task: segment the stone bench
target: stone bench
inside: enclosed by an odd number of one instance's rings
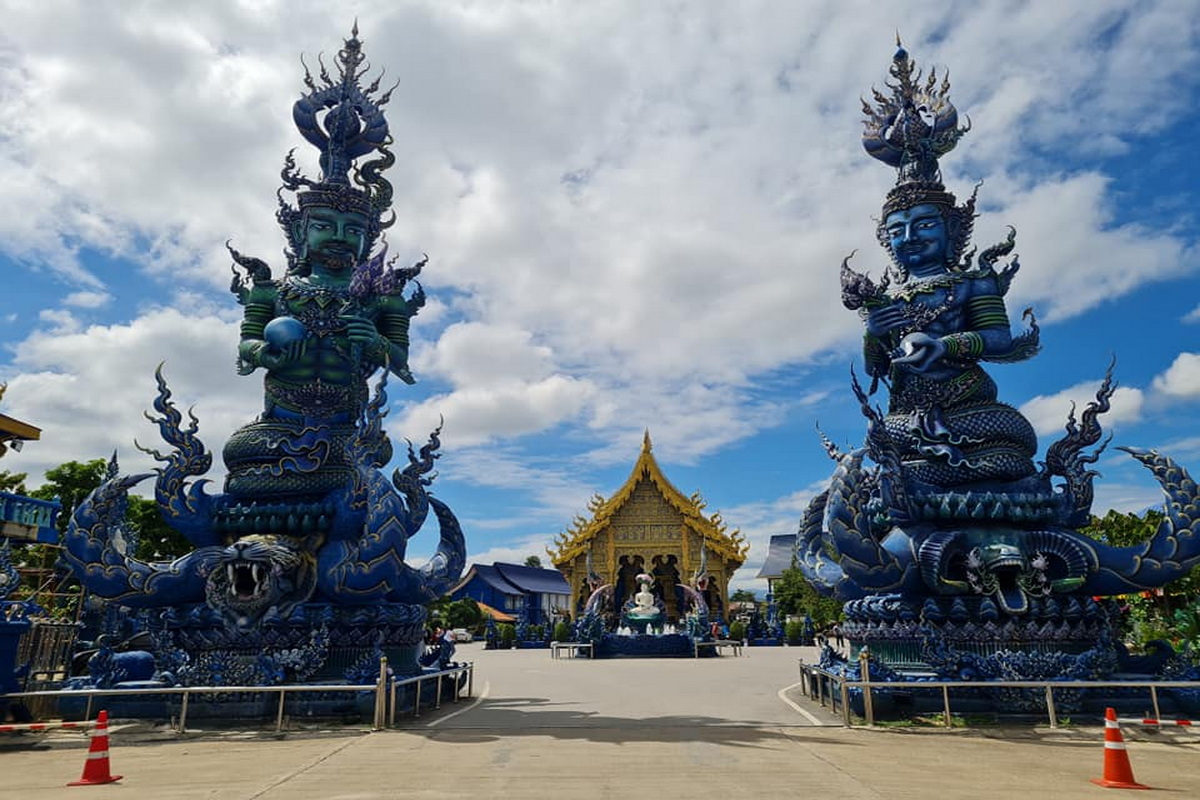
[[[735,640],[714,640],[712,641],[698,641],[694,642],[695,657],[699,658],[700,648],[712,648],[720,654],[720,651],[726,648],[730,648],[735,656],[742,656],[743,642]]]
[[[580,651],[586,650],[587,654],[590,659],[593,655],[593,645],[590,643],[566,642],[552,642],[550,647],[551,653],[551,658],[556,659],[561,658],[564,651],[570,654],[571,657],[576,657]]]

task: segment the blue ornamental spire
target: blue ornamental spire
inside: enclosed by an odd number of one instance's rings
[[[331,79],[322,60],[319,76],[323,85],[319,86],[305,65],[305,84],[311,90],[293,105],[293,119],[303,138],[319,149],[323,183],[347,185],[354,159],[368,154],[384,145],[388,137],[388,126],[381,107],[390,99],[391,89],[375,100],[371,95],[380,88],[378,78],[365,90],[359,86],[359,79],[368,69],[363,66],[365,59],[356,21],[351,35],[337,55],[339,75],[337,80]],[[326,112],[321,120],[317,115]]]
[[[897,48],[888,72],[895,81],[884,84],[893,92],[890,97],[873,88],[872,92],[876,105],[873,109],[864,99],[862,105],[865,116],[862,140],[868,155],[898,169],[898,183],[912,182],[941,183],[938,158],[951,151],[970,126],[958,127],[957,111],[948,96],[950,87],[948,73],[944,73],[939,86],[935,69],[931,68],[925,80],[897,36]]]
[[[322,58],[318,56],[320,69],[315,79],[305,63],[304,83],[308,90],[294,104],[292,114],[294,122],[303,138],[319,150],[320,180],[314,181],[301,174],[290,151],[281,174],[284,189],[296,192],[297,208],[289,204],[281,191],[277,217],[288,238],[293,268],[302,243],[297,239],[305,210],[315,207],[330,208],[340,213],[356,211],[368,219],[367,242],[372,247],[379,234],[394,223],[394,214],[389,214],[394,189],[381,173],[394,164],[395,157],[388,148],[391,142],[388,124],[383,111],[396,84],[378,96],[382,73],[364,88],[359,81],[369,71],[355,21],[350,38],[345,39],[337,55],[337,78],[332,77]],[[378,156],[357,165],[356,160],[371,154]]]

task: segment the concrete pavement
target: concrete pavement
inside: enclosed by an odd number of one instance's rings
[[[329,727],[285,734],[196,732],[182,737],[136,725],[116,727],[111,738],[112,769],[126,778],[114,785],[66,789],[82,770],[87,740],[77,734],[0,739],[0,795],[27,800],[64,797],[82,792],[108,796],[278,800],[388,798],[558,798],[562,797],[739,798],[818,795],[824,798],[1099,798],[1111,792],[1087,781],[1102,774],[1103,728],[991,730],[844,729],[828,711],[785,689],[797,683],[796,657],[815,654],[802,648],[750,648],[744,658],[635,660],[550,659],[547,651],[487,651],[465,645],[459,658],[476,661],[475,697],[379,733]],[[1157,788],[1193,795],[1200,793],[1200,735],[1185,731],[1150,734],[1125,731],[1136,779]]]

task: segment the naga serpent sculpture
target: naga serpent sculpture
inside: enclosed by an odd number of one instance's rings
[[[207,471],[211,458],[195,434],[195,419],[186,430],[159,369],[158,424],[165,439],[177,447],[169,455],[153,454],[168,465],[157,470],[156,495],[165,516],[197,549],[171,562],[150,563],[135,558],[120,547],[127,491],[153,474],[111,475],[74,510],[64,542],[66,560],[92,594],[131,608],[151,608],[203,602],[227,615],[231,622],[243,627],[256,623],[273,606],[284,616],[298,605],[312,600],[354,605],[388,602],[419,603],[435,599],[461,574],[465,559],[465,540],[452,510],[427,490],[440,441],[436,430],[417,454],[409,446],[407,467],[395,470],[390,481],[369,463],[359,463],[357,484],[317,502],[244,502],[235,496],[206,494],[203,480],[187,481]],[[421,529],[431,508],[442,531],[437,552],[423,567],[413,568],[404,561],[407,540]],[[381,381],[363,428],[378,428],[378,412],[386,398]],[[359,452],[371,451],[360,442]]]
[[[292,109],[301,136],[320,149],[321,180],[301,176],[291,152],[285,159],[276,217],[288,241],[286,272],[278,280],[266,263],[227,246],[234,263],[231,290],[244,310],[237,356],[239,375],[264,369],[264,407],[259,417],[235,431],[222,450],[227,472],[222,493],[206,492],[212,457],[197,436],[198,421],[176,409],[159,365],[153,421],[171,448],[166,454],[139,446],[163,465],[152,473],[118,476],[115,455],[107,479],[74,510],[65,538],[65,559],[89,593],[129,609],[166,609],[136,618],[164,642],[157,655],[199,681],[278,681],[284,673],[315,675],[332,647],[342,647],[341,664],[358,659],[345,675],[378,668],[376,655],[389,652],[397,670],[416,670],[427,601],[438,598],[462,574],[466,544],[456,516],[429,490],[440,445],[440,425],[417,452],[410,443],[407,465],[384,475],[394,450],[383,429],[388,375],[413,383],[407,364],[410,322],[426,301],[417,278],[427,259],[407,268],[395,268],[380,234],[395,222],[392,186],[380,173],[395,162],[383,108],[391,90],[376,97],[379,80],[361,88],[365,60],[356,25],[337,56],[338,75],[331,77],[323,62],[317,79],[305,70],[306,93]],[[154,496],[166,522],[195,548],[171,562],[139,561],[127,546],[133,532],[124,518],[128,490],[155,474]],[[431,511],[441,531],[437,552],[421,567],[406,563],[406,542],[423,527]],[[296,193],[295,208],[284,199],[284,190]],[[373,393],[368,381],[379,373]]]
[[[1079,532],[1090,523],[1095,463],[1105,448],[1099,421],[1115,389],[1111,363],[1100,387],[1077,421],[1071,410],[1063,437],[1049,446],[1039,469],[1033,461],[1038,446],[1033,427],[1018,410],[997,400],[997,387],[980,363],[1023,361],[1039,350],[1039,328],[1029,310],[1030,331],[1012,336],[1004,298],[1020,264],[1012,254],[1016,231],[978,257],[969,249],[976,195],[960,206],[943,185],[937,159],[950,151],[967,128],[958,128],[947,79],[923,78],[901,46],[891,65],[890,96],[874,91],[875,108],[865,103],[864,145],[869,154],[898,169],[898,182],[888,193],[875,234],[892,261],[879,283],[842,262],[842,302],[864,321],[863,357],[871,385],[866,388],[852,375],[852,387],[868,426],[865,445],[844,453],[821,434],[824,446],[836,465],[828,489],[810,502],[797,534],[797,562],[805,577],[823,594],[845,601],[845,631],[852,644],[882,658],[880,677],[888,664],[954,670],[974,658],[973,674],[1098,674],[1115,664],[1096,649],[1110,649],[1111,610],[1096,601],[1100,596],[1147,591],[1183,576],[1200,564],[1200,498],[1195,481],[1173,459],[1154,451],[1122,448],[1152,472],[1166,495],[1166,513],[1156,531],[1139,545],[1115,548]],[[1077,662],[1013,666],[1017,652],[1074,654]],[[870,402],[880,383],[890,392],[886,411]],[[968,651],[1010,659],[984,668]],[[964,648],[952,658],[948,644]]]

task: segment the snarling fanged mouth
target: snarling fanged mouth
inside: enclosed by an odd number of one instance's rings
[[[227,564],[226,569],[231,592],[236,599],[243,600],[251,600],[263,594],[266,588],[266,571],[260,563],[248,562]]]
[[[206,601],[210,607],[221,612],[229,623],[245,628],[252,626],[274,607],[282,616],[290,613],[293,608],[310,597],[316,585],[316,560],[303,550],[297,540],[290,537],[270,534],[253,534],[237,540],[224,549],[219,563],[208,575],[205,591]]]

